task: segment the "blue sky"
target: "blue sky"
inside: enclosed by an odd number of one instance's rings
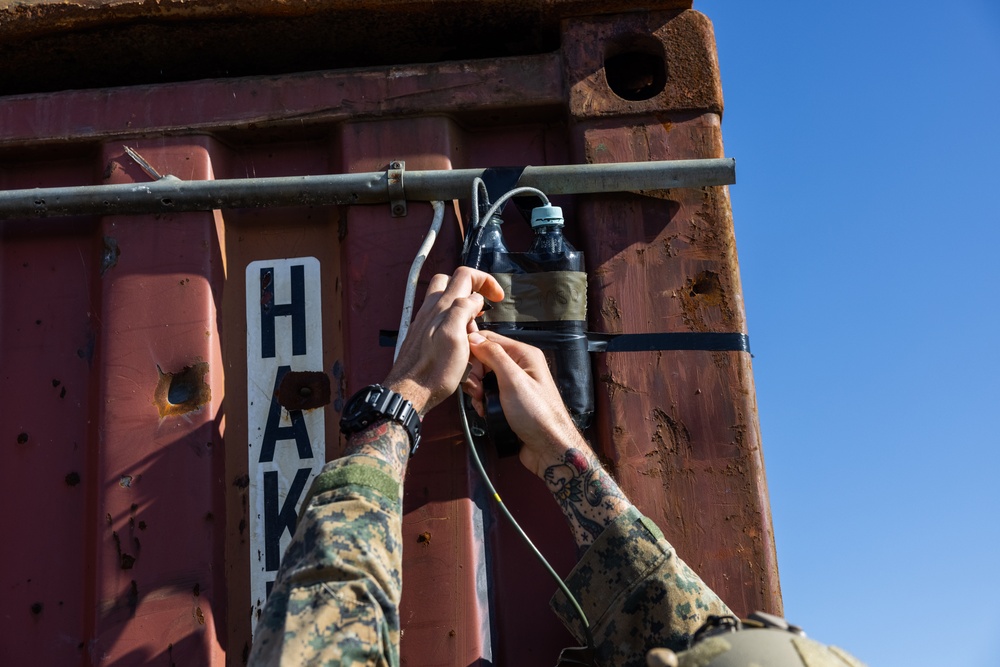
[[[1000,184],[1000,2],[979,0],[844,3],[696,0],[695,7],[714,22],[726,105],[723,127],[727,155],[737,158],[737,183],[731,190],[786,616],[820,640],[843,646],[874,667],[932,664],[990,667],[1000,666],[1000,483],[1000,260]]]

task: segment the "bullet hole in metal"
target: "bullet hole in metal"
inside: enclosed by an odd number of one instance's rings
[[[609,44],[605,53],[604,68],[607,84],[618,97],[630,101],[639,101],[651,99],[663,91],[666,87],[667,75],[664,48],[660,41],[648,35],[634,35],[624,37]]]
[[[179,415],[194,411],[199,409],[211,400],[211,389],[207,383],[206,378],[210,366],[204,362],[198,362],[193,365],[184,367],[181,371],[175,373],[163,372],[161,368],[157,366],[159,376],[157,386],[154,392],[154,402],[161,418],[168,416]]]
[[[106,235],[103,239],[103,247],[101,257],[100,275],[103,277],[108,270],[115,266],[118,262],[121,252],[116,239]]]
[[[692,283],[691,290],[691,295],[694,296],[700,294],[705,294],[715,290],[712,289],[718,284],[717,280],[713,282],[701,278]]]
[[[139,521],[138,523],[138,527],[140,530],[144,530],[148,527],[145,521]]]
[[[18,444],[26,444],[30,438],[26,432],[22,432],[18,434],[17,439]]]
[[[245,475],[235,478],[232,485],[240,489],[245,489],[249,486],[250,480],[249,474],[245,474]]]
[[[214,521],[214,516],[212,512],[207,512],[204,517],[204,521],[210,522]]]
[[[60,399],[65,398],[66,392],[66,388],[64,387],[62,387],[60,391],[59,395]]]
[[[429,545],[431,538],[431,533],[426,531],[418,535],[417,542],[425,545]]]
[[[32,614],[37,615],[41,614],[44,608],[43,604],[40,602],[36,602],[31,605],[30,609]]]
[[[193,590],[193,594],[196,598],[200,596],[200,583],[195,583]]]
[[[121,570],[130,570],[134,565],[136,559],[132,556],[126,553],[121,553]]]
[[[205,618],[202,610],[199,605],[194,612],[195,617],[200,626],[205,624]]]
[[[278,403],[289,411],[313,409],[329,404],[331,400],[331,384],[329,376],[323,371],[290,371],[284,375],[278,387],[277,394]]]
[[[130,507],[130,512],[135,513],[138,509],[138,504],[133,503]]]
[[[41,325],[42,321],[41,319],[36,319],[35,324],[37,325]]]
[[[174,203],[173,203],[172,199],[168,198],[162,198],[161,200],[161,204],[165,207],[172,207]]]
[[[184,382],[171,382],[168,387],[167,399],[172,404],[181,404],[189,401],[194,391],[194,387]]]
[[[244,533],[246,526],[246,521],[244,517],[243,519],[241,519],[238,526],[238,530],[241,535]]]
[[[130,488],[132,484],[133,477],[129,475],[124,475],[120,477],[119,485],[123,488]]]
[[[68,486],[73,487],[79,484],[81,480],[79,473],[75,472],[69,472],[65,477],[65,482]]]
[[[250,647],[249,642],[245,642],[243,649],[241,659],[242,657],[242,664],[248,664],[248,660],[250,651]]]
[[[721,305],[725,295],[718,274],[710,271],[702,271],[688,282],[688,293],[690,297],[696,298],[704,305]]]

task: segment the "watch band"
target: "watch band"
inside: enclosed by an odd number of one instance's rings
[[[399,394],[375,383],[364,388],[353,395],[345,405],[340,423],[341,431],[346,434],[352,434],[361,431],[377,421],[387,419],[397,422],[404,427],[410,436],[411,444],[410,456],[415,453],[421,438],[421,424],[419,414],[410,401]]]

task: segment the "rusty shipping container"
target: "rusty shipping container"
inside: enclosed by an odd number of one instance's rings
[[[0,311],[3,471],[0,663],[7,665],[239,665],[246,662],[253,627],[311,474],[343,450],[337,422],[345,396],[387,374],[393,352],[380,344],[380,331],[398,328],[407,271],[432,217],[428,203],[411,201],[394,214],[389,205],[306,205],[150,214],[34,216],[0,221]],[[685,2],[326,0],[312,3],[232,2],[0,2],[0,190],[147,183],[165,173],[185,181],[382,172],[398,160],[409,171],[532,165],[604,164],[723,157],[721,87],[710,21]],[[587,436],[636,505],[660,525],[679,552],[738,613],[782,611],[750,360],[747,351],[655,351],[593,354],[597,412]],[[424,441],[406,480],[402,661],[409,665],[550,665],[572,640],[546,606],[554,585],[482,495],[468,460],[455,406],[447,402],[426,418]],[[746,332],[732,220],[725,186],[554,196],[567,213],[567,237],[588,255],[589,329],[606,333]],[[574,546],[557,505],[515,459],[493,457],[487,464],[511,510],[563,575],[575,562]],[[457,267],[468,198],[448,205],[443,230],[420,279]],[[526,247],[531,230],[508,209],[509,245]],[[262,316],[261,298],[277,306]]]

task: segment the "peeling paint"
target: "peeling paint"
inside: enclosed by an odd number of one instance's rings
[[[721,276],[717,272],[705,270],[688,279],[683,287],[677,293],[681,303],[681,307],[685,323],[695,331],[709,331],[719,327],[736,329],[737,318],[729,296],[730,287],[724,284]]]

